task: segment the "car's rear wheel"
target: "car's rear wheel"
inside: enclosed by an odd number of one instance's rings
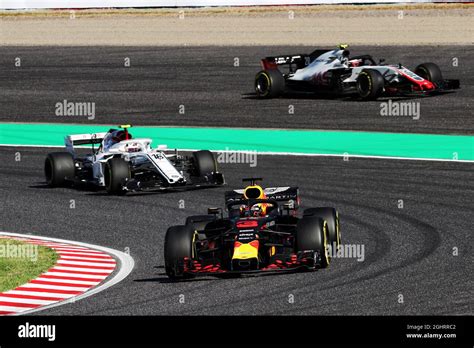
[[[296,231],[296,251],[311,251],[309,250],[317,251],[320,256],[319,265],[321,268],[325,268],[329,266],[331,259],[328,247],[328,226],[326,221],[318,217],[308,216],[298,220]]]
[[[434,83],[438,83],[443,80],[442,74],[440,68],[434,63],[425,63],[421,64],[416,67],[414,73],[426,80],[430,81]]]
[[[365,100],[374,100],[378,98],[383,92],[385,83],[384,79],[381,73],[376,70],[368,69],[360,72],[356,82],[357,90],[359,97]]]
[[[109,194],[122,195],[126,193],[124,186],[127,181],[130,180],[131,176],[130,167],[128,162],[121,158],[110,158],[106,163],[104,169],[104,178],[106,190]]]
[[[332,249],[337,251],[342,242],[341,237],[339,215],[335,208],[329,207],[321,207],[317,208],[309,208],[304,211],[303,215],[308,216],[319,217],[327,222],[328,226],[328,233],[329,243]]]
[[[207,150],[200,150],[202,151],[197,151],[193,153],[194,162],[197,176],[201,177],[213,173],[217,173],[217,163],[213,153]]]
[[[273,70],[263,70],[257,73],[255,79],[255,90],[258,97],[263,98],[274,98],[280,96],[283,92],[285,88],[285,80],[281,72],[277,69]]]
[[[165,236],[164,250],[165,270],[168,277],[175,280],[185,278],[191,276],[187,273],[185,273],[185,267],[184,263],[185,259],[192,261],[195,255],[195,240],[197,235],[191,225],[187,225],[183,226],[173,226],[168,229]]]
[[[74,160],[72,154],[68,152],[56,152],[48,154],[45,160],[44,171],[46,181],[49,186],[54,187],[64,186],[68,183],[74,178],[75,172]]]

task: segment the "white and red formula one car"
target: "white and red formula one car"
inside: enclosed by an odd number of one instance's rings
[[[131,191],[174,189],[184,189],[192,187],[202,187],[224,185],[224,177],[217,169],[217,163],[213,153],[207,150],[196,151],[190,155],[183,155],[174,150],[168,150],[166,145],[160,145],[154,150],[151,146],[152,139],[146,138],[133,138],[132,134],[128,132],[129,125],[122,125],[120,129],[111,129],[104,133],[81,134],[69,135],[65,137],[66,152],[56,152],[48,154],[45,160],[44,172],[47,184],[52,187],[61,186],[72,183],[89,183],[106,189],[109,194],[124,194]],[[74,147],[79,145],[91,145],[90,152],[86,154],[79,154]]]
[[[385,65],[383,59],[376,63],[370,55],[351,56],[346,45],[339,45],[336,50],[318,49],[309,54],[301,54],[271,57],[267,57],[261,60],[262,70],[255,76],[255,90],[258,97],[265,98],[275,98],[288,91],[310,91],[319,94],[330,94],[334,96],[350,96],[368,100],[384,96],[418,96],[439,93],[459,88],[460,84],[459,80],[451,80],[443,79],[440,68],[434,63],[424,63],[419,65],[412,71],[400,64],[394,65]]]

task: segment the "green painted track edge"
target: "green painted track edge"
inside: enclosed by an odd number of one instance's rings
[[[256,151],[260,153],[308,155],[329,155],[420,159],[474,161],[474,136],[456,135],[420,134],[374,132],[283,129],[208,128],[162,127],[138,126],[130,129],[134,137],[144,137],[153,139],[153,145],[166,144],[169,148],[188,149],[207,149],[215,151]],[[39,123],[35,124],[19,123],[0,123],[0,145],[9,146],[60,146],[64,144],[64,136],[71,134],[102,132],[118,126],[107,125],[53,124]]]

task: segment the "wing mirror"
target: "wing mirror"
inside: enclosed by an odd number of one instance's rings
[[[219,213],[221,216],[222,219],[223,217],[223,212],[222,208],[214,207],[209,207],[208,210],[208,214],[217,216]]]

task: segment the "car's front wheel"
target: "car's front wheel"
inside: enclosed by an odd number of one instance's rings
[[[209,174],[217,172],[217,163],[215,157],[211,151],[205,150],[200,150],[202,151],[197,151],[193,153],[193,157],[195,166],[195,172],[197,176],[202,177]]]
[[[168,229],[165,236],[164,250],[165,270],[168,277],[174,280],[182,279],[190,276],[185,272],[185,262],[193,260],[195,252],[195,239],[197,234],[194,230],[192,226],[188,225],[182,226],[173,226]]]
[[[296,251],[304,252],[307,251],[313,251],[317,252],[320,258],[319,265],[321,268],[325,268],[329,266],[331,259],[331,255],[329,251],[328,244],[329,237],[328,236],[328,225],[326,221],[318,217],[308,216],[298,220],[296,231]]]
[[[416,74],[424,79],[434,83],[438,83],[443,80],[442,74],[440,68],[434,63],[425,63],[418,65],[415,69],[415,74]]]
[[[341,243],[341,236],[339,216],[338,212],[334,208],[330,207],[321,207],[319,208],[309,208],[304,211],[303,216],[309,216],[318,217],[326,221],[328,225],[328,233],[329,243],[333,251],[334,250],[338,250]]]
[[[104,169],[104,178],[106,190],[109,194],[121,195],[126,193],[126,190],[124,189],[124,185],[131,177],[130,167],[128,162],[121,158],[110,158],[106,163]]]

